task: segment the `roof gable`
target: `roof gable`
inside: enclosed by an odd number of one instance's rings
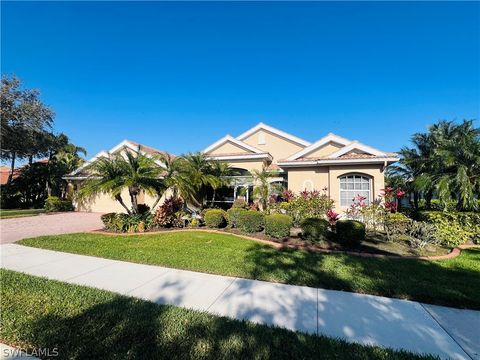
[[[202,152],[206,154],[230,154],[234,153],[239,154],[247,154],[251,153],[256,154],[260,154],[264,152],[233,137],[231,135],[227,135],[220,139],[203,150]]]
[[[305,140],[275,128],[261,122],[257,124],[257,125],[238,136],[235,138],[242,141],[255,133],[260,130],[264,130],[296,144],[302,147],[310,146],[310,143]]]
[[[337,151],[329,155],[328,158],[338,158],[344,155],[349,154],[355,154],[357,155],[362,154],[381,157],[388,155],[379,150],[361,143],[354,141],[347,145],[343,147]]]
[[[345,138],[339,136],[332,133],[329,133],[328,135],[320,139],[314,143],[300,151],[287,158],[288,161],[296,160],[303,157],[307,157],[308,155],[313,153],[330,143],[335,144],[339,144],[339,146],[345,146],[352,142]]]

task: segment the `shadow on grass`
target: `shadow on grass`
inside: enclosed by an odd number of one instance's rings
[[[395,353],[391,351],[345,343],[341,341],[286,331],[212,316],[197,312],[120,297],[111,301],[96,305],[73,317],[64,317],[60,315],[52,314],[40,318],[32,327],[31,342],[41,348],[59,348],[59,359],[142,359],[205,358],[209,359],[228,358],[317,358],[321,354],[322,358],[362,358],[366,359],[395,358],[412,358],[411,354]]]
[[[464,258],[460,260],[446,260],[452,263],[448,266],[441,266],[441,262],[406,259],[368,258],[345,255],[310,253],[312,252],[284,249],[280,250],[259,246],[252,246],[247,252],[245,260],[250,266],[248,273],[251,278],[272,281],[322,288],[363,293],[414,300],[428,303],[463,308],[480,309],[480,299],[478,295],[480,291],[480,249],[465,250]],[[474,261],[479,263],[479,269],[464,265],[463,261]]]

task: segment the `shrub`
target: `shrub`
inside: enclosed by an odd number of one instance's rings
[[[151,228],[152,220],[151,214],[144,214],[130,215],[123,213],[108,213],[101,216],[102,221],[106,230],[116,232],[143,232]]]
[[[196,228],[200,227],[200,220],[196,218],[192,218],[189,224],[189,227]]]
[[[412,248],[423,248],[429,245],[438,245],[440,242],[437,230],[435,225],[430,223],[415,221],[409,223],[407,231],[409,238],[409,243]]]
[[[233,207],[227,210],[227,217],[228,223],[230,226],[235,228],[238,227],[238,218],[240,213],[247,211],[246,209],[242,208],[233,208]]]
[[[235,208],[248,209],[249,207],[248,203],[243,199],[239,198],[235,199],[232,205],[232,208]]]
[[[384,223],[386,233],[389,240],[393,240],[393,237],[400,235],[406,235],[407,231],[412,220],[402,213],[396,212],[398,213],[388,213],[385,220],[385,225]]]
[[[352,245],[358,245],[361,241],[365,240],[366,231],[365,226],[362,222],[354,220],[339,220],[336,224],[336,233],[339,241],[345,244]]]
[[[249,210],[242,212],[238,214],[237,223],[238,228],[242,231],[248,233],[253,233],[262,231],[265,221],[265,217],[263,213],[259,211]]]
[[[46,212],[54,212],[73,211],[74,209],[73,205],[71,201],[72,200],[65,200],[55,196],[50,196],[46,199],[45,203],[44,208]]]
[[[204,217],[205,225],[210,228],[220,228],[225,227],[227,223],[226,219],[227,215],[225,211],[221,209],[210,209],[205,212]]]
[[[291,219],[288,215],[278,214],[273,214],[265,216],[265,234],[268,236],[279,239],[288,237],[290,234],[290,230],[293,224]]]
[[[105,229],[109,230],[113,230],[114,225],[115,223],[116,213],[106,213],[101,216],[101,221],[103,222]]]
[[[141,214],[145,214],[149,212],[150,211],[150,207],[146,204],[138,204],[138,213]]]
[[[302,238],[311,242],[318,242],[325,239],[328,231],[329,223],[326,219],[311,217],[305,219],[301,222]]]
[[[290,200],[271,205],[268,209],[269,213],[281,213],[289,215],[292,219],[295,226],[299,226],[304,219],[311,217],[322,218],[327,212],[327,211],[333,208],[334,201],[328,197],[325,193],[321,193],[318,191],[303,191],[297,196],[292,196],[290,192],[287,198]]]
[[[439,239],[445,246],[457,246],[470,240],[476,243],[480,242],[480,213],[476,212],[458,212],[454,211],[450,212],[434,211],[420,211],[417,215],[418,220],[434,224],[437,230]]]
[[[174,197],[166,198],[164,202],[157,210],[153,219],[153,225],[163,227],[183,227],[183,221],[181,218],[182,214],[180,212],[183,206],[183,202],[180,198]]]

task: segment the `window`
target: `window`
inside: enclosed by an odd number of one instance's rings
[[[366,198],[365,203],[368,204],[371,198],[370,193],[371,189],[370,180],[368,177],[359,175],[347,175],[340,178],[340,206],[345,207],[350,206],[353,202],[354,197],[358,195],[362,196]]]

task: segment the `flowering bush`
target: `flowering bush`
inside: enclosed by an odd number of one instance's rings
[[[326,214],[328,221],[331,226],[335,225],[336,221],[339,220],[340,217],[341,216],[332,209],[329,209]]]
[[[407,193],[399,188],[395,189],[391,187],[386,187],[386,188],[382,190],[382,196],[384,200],[384,206],[388,211],[392,213],[396,213],[398,211],[399,201],[403,196]]]
[[[327,211],[332,209],[335,202],[326,195],[326,191],[320,192],[315,190],[313,191],[303,191],[297,196],[288,190],[283,192],[282,197],[290,200],[272,204],[268,208],[268,213],[280,213],[289,215],[293,219],[294,226],[298,227],[303,220],[311,217],[322,218],[326,216]]]

